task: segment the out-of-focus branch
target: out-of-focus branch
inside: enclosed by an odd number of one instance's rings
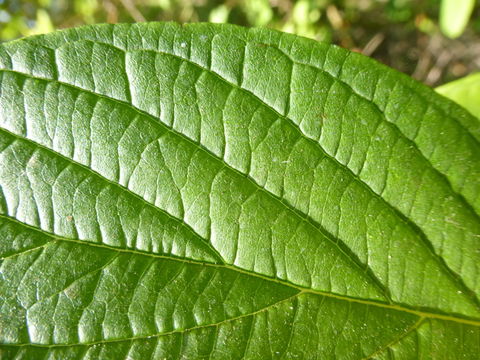
[[[367,56],[371,56],[384,40],[386,36],[382,33],[377,33],[371,38],[362,51],[363,54]]]
[[[108,23],[117,23],[118,21],[118,10],[115,4],[114,4],[109,0],[104,0],[103,2],[103,6],[105,10],[106,15],[106,19]]]
[[[123,6],[129,13],[132,18],[137,22],[144,22],[147,20],[134,4],[134,1],[130,0],[120,0],[120,1]]]

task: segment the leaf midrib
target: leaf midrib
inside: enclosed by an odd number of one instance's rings
[[[292,206],[285,200],[268,191],[257,183],[250,175],[245,174],[228,164],[224,159],[219,157],[203,146],[172,127],[160,121],[154,116],[138,108],[131,103],[124,101],[56,79],[40,77],[9,69],[0,69],[0,72],[12,73],[32,79],[40,81],[52,82],[114,102],[129,108],[152,121],[156,126],[160,126],[192,144],[217,161],[221,162],[225,167],[245,178],[259,189],[307,222],[327,238],[349,260],[363,271],[367,268],[367,275],[374,285],[389,300],[388,290],[375,275],[368,264],[363,264],[343,241],[337,242],[336,238],[308,215]],[[396,216],[408,226],[418,237],[421,244],[425,247],[439,267],[456,285],[459,289],[471,299],[476,306],[480,306],[480,301],[474,291],[466,285],[460,275],[452,270],[441,256],[435,252],[433,246],[421,228],[378,194],[366,183],[346,166],[342,164],[333,156],[327,153],[317,141],[306,136],[291,119],[281,114],[250,91],[226,80],[217,73],[189,60],[173,54],[151,50],[132,50],[136,51],[150,51],[161,55],[170,56],[197,67],[201,70],[209,73],[228,85],[249,94],[262,104],[266,108],[273,112],[280,118],[284,119],[294,126],[302,137],[311,143],[338,166],[348,172],[352,178],[394,212]],[[5,131],[21,139],[35,144],[73,163],[94,173],[112,184],[125,190],[171,218],[179,221],[215,252],[218,258],[225,262],[216,249],[211,246],[186,223],[182,219],[178,219],[162,209],[158,208],[127,188],[110,180],[92,169],[30,139],[18,135],[2,128]],[[127,51],[106,43],[98,42],[125,52]],[[461,195],[452,190],[455,195]],[[315,67],[316,70],[325,71]]]
[[[37,250],[53,242],[62,242],[73,243],[82,246],[100,248],[121,253],[125,253],[184,263],[188,264],[212,267],[218,269],[227,269],[242,274],[289,287],[298,291],[294,296],[305,293],[328,297],[343,301],[347,301],[365,305],[369,305],[416,315],[420,317],[442,320],[480,327],[480,319],[450,315],[446,315],[438,312],[418,310],[411,308],[406,305],[393,303],[383,303],[383,302],[358,298],[303,287],[285,280],[270,277],[240,268],[234,265],[209,263],[196,260],[145,252],[136,249],[120,248],[100,243],[72,239],[56,235],[22,222],[13,217],[0,214],[1,218],[38,233],[49,238],[50,240],[39,246],[28,249],[19,253],[12,254],[5,257],[0,257],[0,261],[24,254],[24,253]]]

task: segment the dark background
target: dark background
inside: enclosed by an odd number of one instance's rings
[[[84,24],[150,21],[164,21],[193,22],[202,21],[225,22],[247,26],[265,26],[337,44],[352,50],[362,52],[429,85],[436,86],[480,70],[480,8],[478,1],[466,30],[458,39],[449,39],[440,31],[438,23],[440,0],[242,0],[211,1],[206,0],[0,0],[0,42],[20,37]]]

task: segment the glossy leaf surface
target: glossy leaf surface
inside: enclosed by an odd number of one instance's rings
[[[88,26],[5,44],[0,47],[0,349],[0,357],[8,359],[277,359],[361,359],[475,359],[480,352],[480,143],[480,125],[474,117],[424,86],[359,54],[291,35],[268,30],[204,24],[186,26],[154,24]]]

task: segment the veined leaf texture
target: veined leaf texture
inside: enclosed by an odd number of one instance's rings
[[[273,30],[206,24],[145,23],[128,25],[94,25],[6,43],[0,49],[0,359],[478,359],[480,351],[480,124],[476,118],[425,86],[360,54]]]

